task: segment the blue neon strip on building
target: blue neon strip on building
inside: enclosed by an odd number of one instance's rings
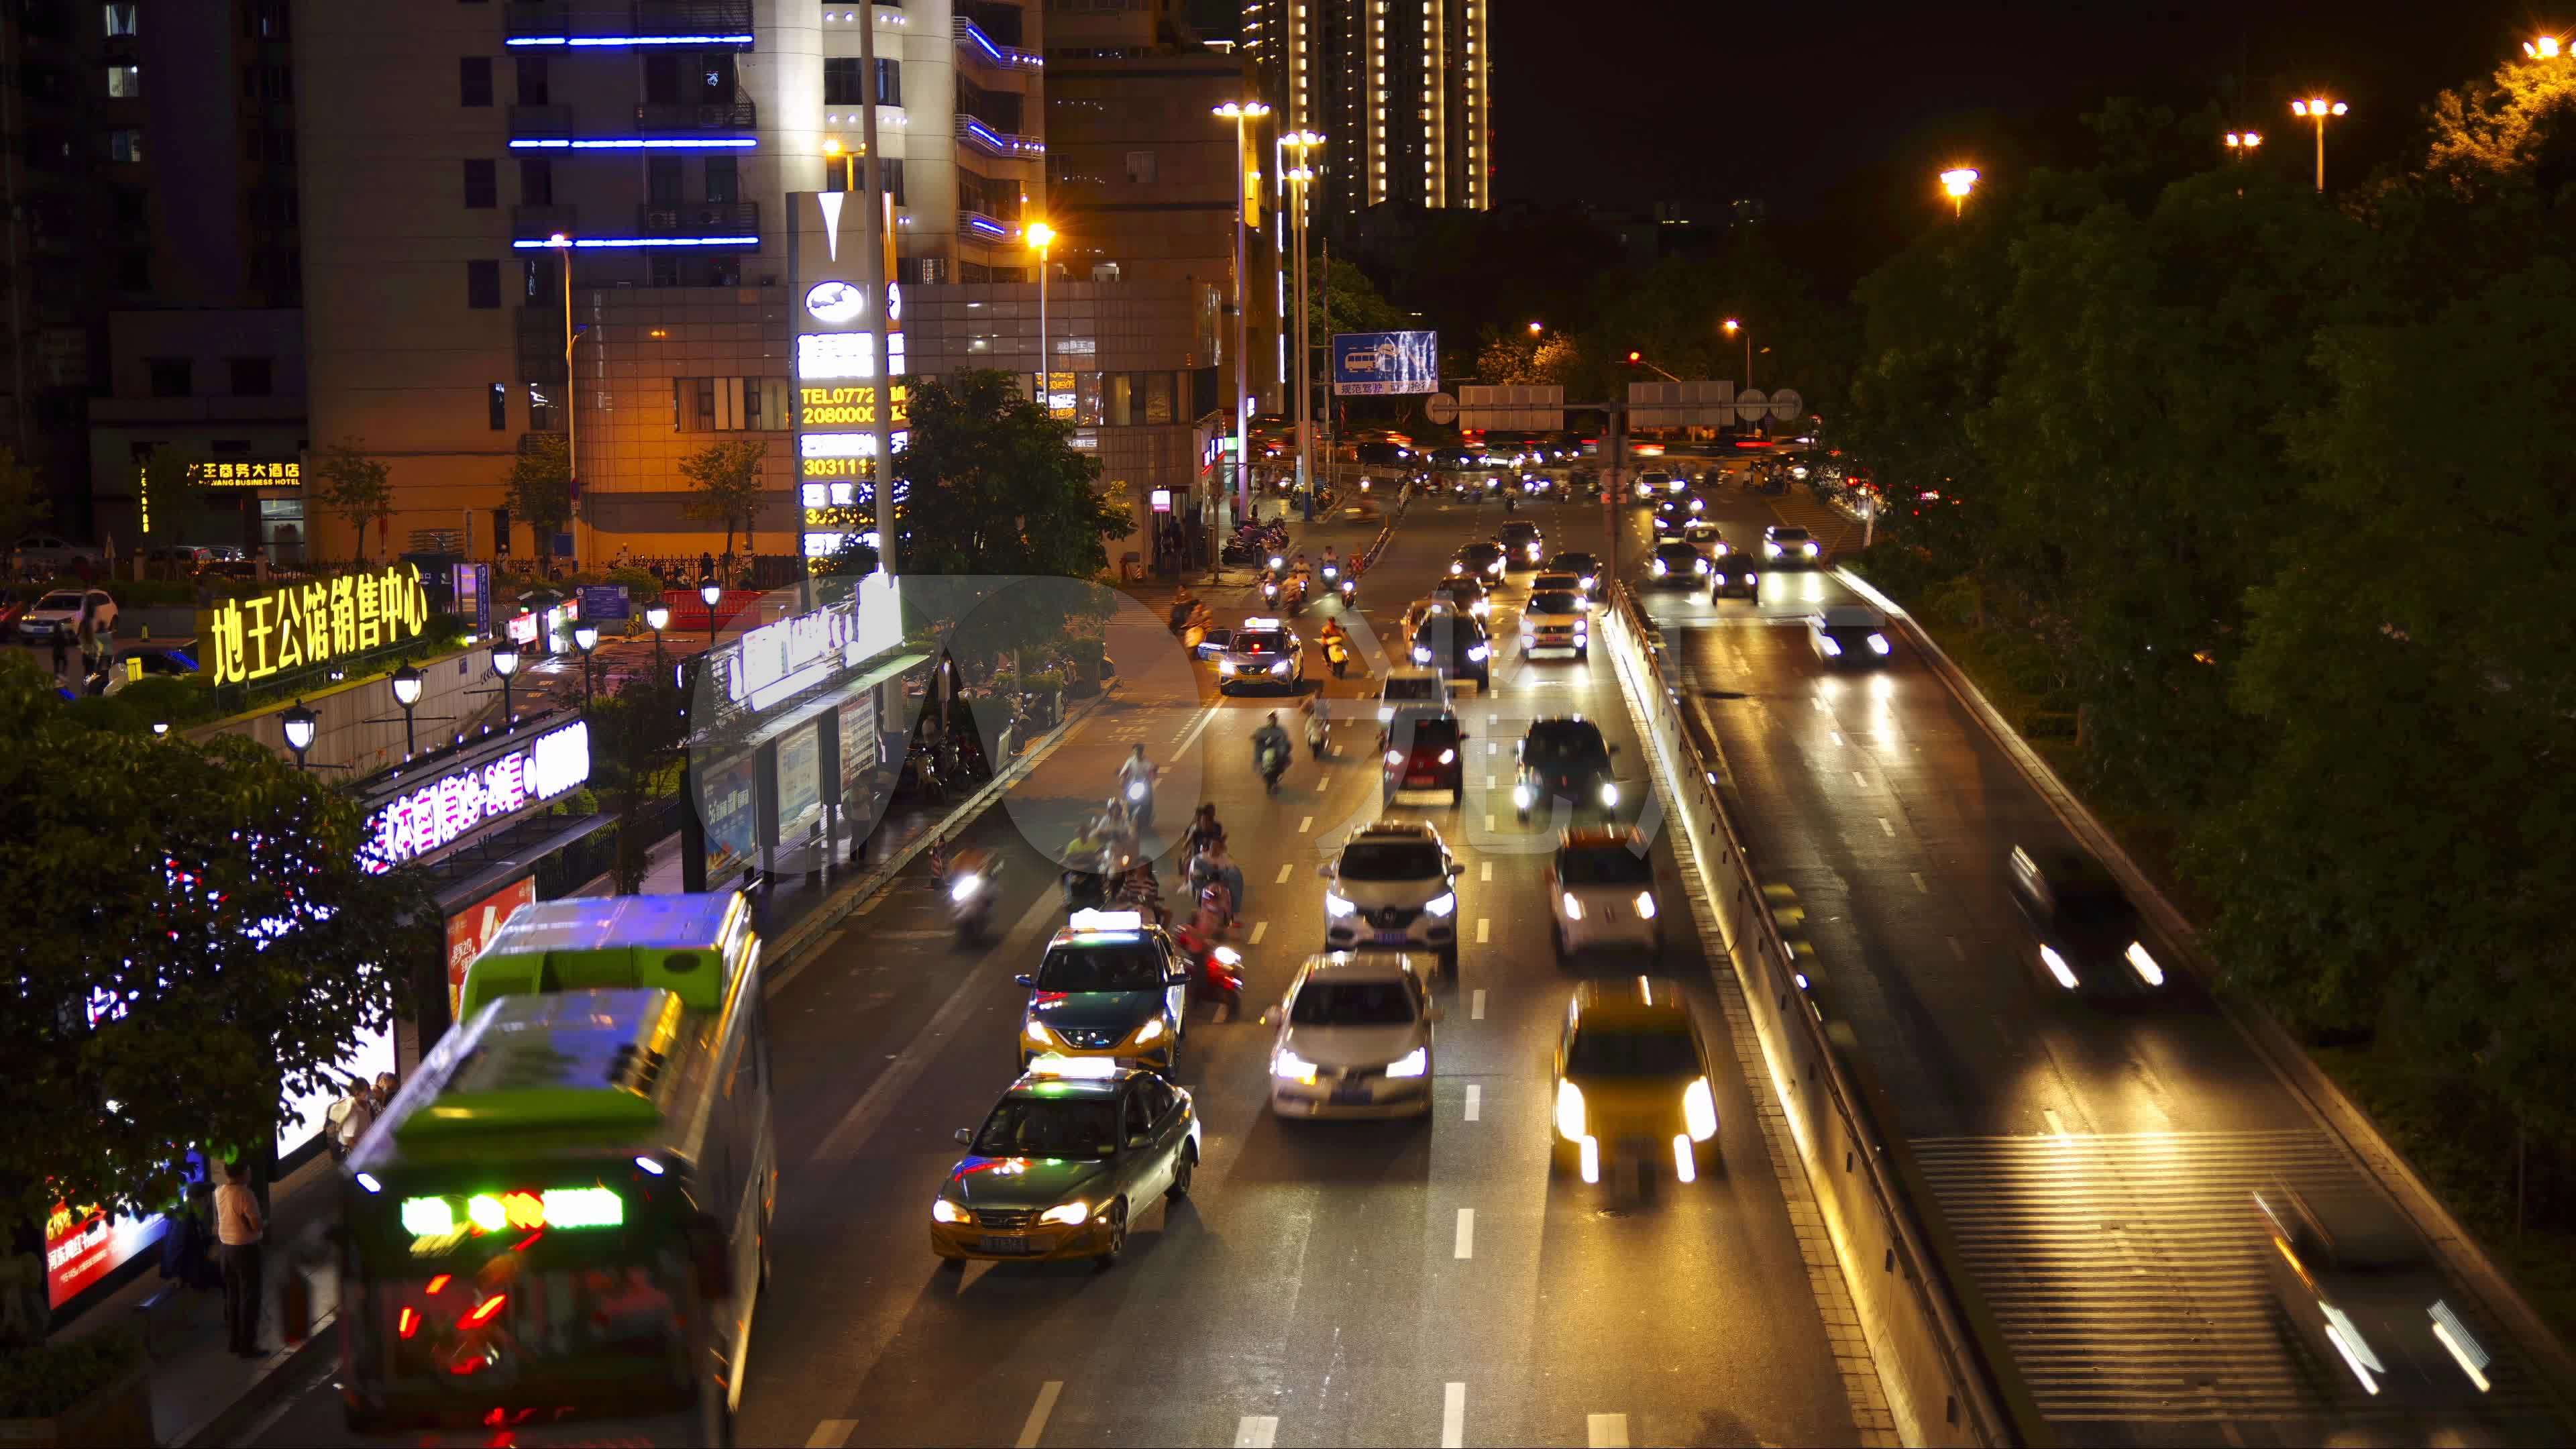
[[[513,139],[508,144],[511,149],[596,149],[615,150],[638,149],[755,149],[758,143],[754,137],[728,138],[617,138],[595,139]]]
[[[748,33],[736,34],[653,36],[517,37],[506,40],[505,45],[512,47],[548,46],[589,47],[620,47],[637,46],[755,44],[755,36]]]
[[[701,237],[643,238],[573,238],[568,245],[574,249],[607,249],[673,247],[713,247],[726,246],[755,247],[760,244],[757,236],[707,236]],[[513,249],[562,249],[563,245],[549,240],[514,240]]]

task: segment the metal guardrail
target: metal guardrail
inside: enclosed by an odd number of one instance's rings
[[[1623,585],[1613,590],[1606,642],[1663,758],[1676,803],[1764,1050],[1770,1079],[1796,1141],[1907,1443],[2054,1444],[2054,1432],[2039,1413],[1982,1301],[1951,1266],[1956,1255],[1903,1138],[1880,1127],[1891,1116],[1848,1027],[1830,1012],[1832,986],[1810,952],[1800,952],[1782,933],[1719,790],[1725,761],[1705,717],[1667,679],[1661,636]]]
[[[1017,47],[1003,45],[993,40],[971,19],[960,15],[952,17],[953,33],[962,50],[970,55],[982,56],[995,66],[1008,70],[1036,70],[1044,68],[1044,59],[1039,53]]]
[[[992,156],[1005,159],[1036,159],[1044,156],[1046,150],[1043,140],[1002,131],[972,116],[960,115],[954,119],[955,137],[960,143],[972,145]]]

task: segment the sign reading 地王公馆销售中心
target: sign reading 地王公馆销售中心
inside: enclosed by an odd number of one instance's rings
[[[199,611],[199,636],[204,664],[216,685],[247,683],[310,666],[341,661],[419,638],[425,632],[430,612],[418,565],[400,564],[358,573],[277,585],[249,597],[227,599]]]

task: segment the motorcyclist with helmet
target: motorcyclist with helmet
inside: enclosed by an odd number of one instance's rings
[[[1292,743],[1276,712],[1269,713],[1266,723],[1251,736],[1255,765],[1262,775],[1269,792],[1275,794],[1293,752]]]

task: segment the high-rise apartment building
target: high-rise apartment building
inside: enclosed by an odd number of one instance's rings
[[[355,438],[392,467],[397,542],[410,530],[455,530],[476,557],[560,547],[510,518],[501,480],[531,435],[572,431],[586,525],[598,550],[693,556],[726,532],[693,515],[679,459],[727,436],[762,439],[770,497],[752,552],[787,552],[797,520],[789,198],[844,188],[862,135],[862,33],[873,25],[882,170],[897,213],[898,280],[909,286],[1025,281],[1030,273],[1019,225],[1044,200],[1042,9],[1036,0],[450,0],[388,7],[296,0],[308,352],[315,447]],[[566,292],[575,335],[566,369]]]
[[[1328,136],[1313,200],[1318,225],[1337,231],[1343,219],[1374,205],[1489,210],[1492,197],[1489,0],[1243,0],[1240,47],[1287,130],[1317,130]]]

